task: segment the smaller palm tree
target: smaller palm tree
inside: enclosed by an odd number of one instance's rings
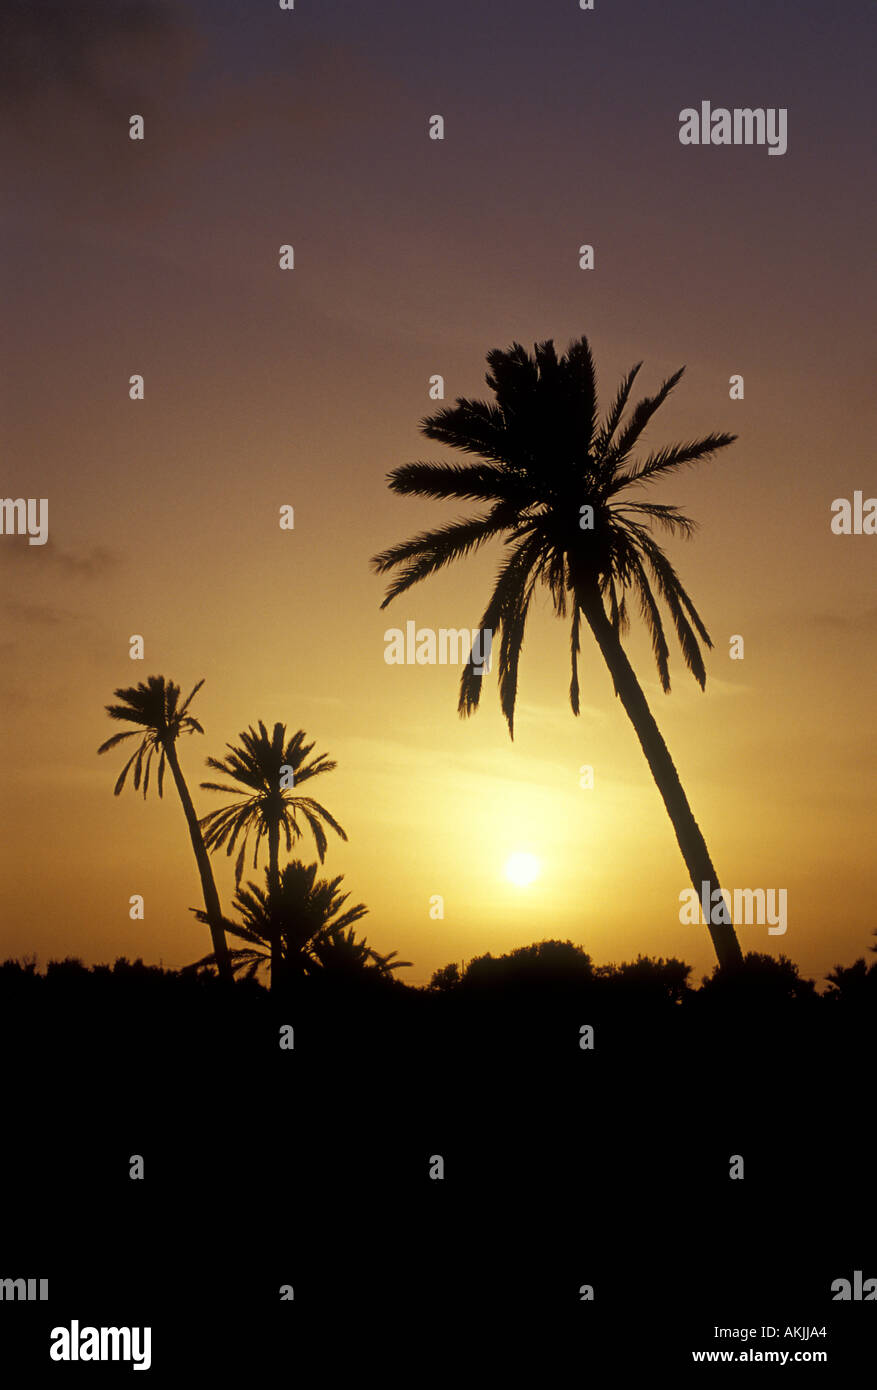
[[[285,724],[275,722],[271,735],[261,720],[256,731],[252,726],[240,735],[240,747],[227,743],[228,755],[224,760],[207,758],[207,766],[233,780],[234,786],[204,781],[202,788],[234,796],[235,802],[205,815],[201,822],[207,849],[214,851],[224,846],[229,857],[239,843],[239,851],[235,865],[235,883],[240,886],[250,835],[255,834],[253,868],[257,868],[261,840],[268,838],[268,894],[280,892],[279,858],[280,838],[284,834],[287,853],[308,825],[313,835],[321,863],[326,855],[327,841],[324,824],[346,841],[346,832],[322,804],[293,790],[317,776],[335,769],[337,763],[324,755],[311,757],[314,747],[301,729],[287,740]],[[275,944],[274,965],[280,969],[280,943]]]
[[[177,757],[176,742],[182,733],[204,733],[201,723],[188,712],[192,700],[205,681],[199,681],[181,705],[181,687],[161,676],[150,676],[146,683],[141,682],[135,687],[117,689],[113,694],[124,703],[105,707],[112,720],[132,723],[137,727],[112,736],[96,750],[102,755],[125,740],[140,734],[140,743],[121,771],[114,788],[114,795],[120,795],[132,766],[134,790],[142,788],[145,799],[148,789],[153,760],[157,756],[157,793],[162,798],[165,767],[169,766],[184,811],[201,880],[206,910],[201,919],[209,924],[220,975],[228,980],[232,978],[220,904],[211,865],[197,816]]]
[[[352,927],[345,934],[343,930],[334,930],[317,938],[313,944],[311,953],[318,961],[323,973],[327,972],[337,976],[359,976],[365,971],[392,979],[392,972],[397,969],[411,966],[411,962],[395,960],[396,950],[383,955],[370,947],[365,939],[358,939]]]
[[[279,891],[272,894],[266,878],[265,890],[252,882],[235,893],[234,906],[241,918],[239,923],[224,919],[227,932],[248,944],[230,952],[233,970],[251,978],[270,962],[272,987],[277,985],[281,973],[275,969],[275,946],[279,942],[281,967],[286,978],[306,976],[330,970],[372,969],[384,975],[409,963],[392,961],[395,951],[383,956],[355,937],[352,926],[369,911],[363,903],[344,908],[349,894],[339,892],[343,875],[330,880],[317,879],[318,865],[293,861],[285,866],[280,876]],[[212,954],[193,964],[191,970],[217,964]],[[199,920],[205,920],[203,911],[194,910]]]

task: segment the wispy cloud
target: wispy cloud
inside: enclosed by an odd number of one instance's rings
[[[45,112],[46,97],[98,108],[107,106],[117,91],[130,91],[131,78],[151,64],[161,70],[179,51],[181,36],[190,32],[161,0],[89,0],[88,5],[71,5],[65,0],[5,0],[0,15],[0,110]]]
[[[12,620],[29,625],[54,626],[66,625],[80,620],[80,615],[68,609],[63,609],[48,603],[27,603],[13,602],[6,605],[4,609],[6,616]]]
[[[313,157],[314,141],[335,138],[368,111],[370,120],[392,110],[391,80],[378,61],[353,44],[312,37],[306,46],[275,48],[255,71],[245,50],[231,67],[228,58],[234,44],[234,16],[199,14],[196,7],[153,0],[94,0],[78,5],[61,0],[5,0],[0,12],[0,143],[11,210],[19,221],[44,223],[46,206],[64,206],[65,225],[98,242],[138,247],[147,254],[175,257],[182,245],[167,235],[167,218],[176,206],[189,204],[193,181],[202,179],[205,161],[216,155],[225,169],[229,148],[247,140],[250,153],[234,182],[249,198],[261,186],[267,199],[276,189],[276,162],[288,151],[289,130],[307,130]],[[128,119],[133,114],[144,115],[146,139],[133,145],[128,136]],[[156,222],[164,229],[158,243],[153,233]]]
[[[102,545],[96,545],[79,552],[61,549],[50,537],[44,546],[31,547],[26,538],[22,537],[4,537],[0,550],[0,565],[32,565],[35,573],[49,568],[56,573],[61,573],[69,577],[89,580],[102,578],[119,567],[124,562],[120,554]]]
[[[842,629],[846,631],[872,631],[877,630],[877,606],[856,611],[854,607],[842,613],[825,612],[808,615],[807,621],[824,628],[828,627],[834,630]]]

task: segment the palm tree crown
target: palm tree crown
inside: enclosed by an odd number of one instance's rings
[[[635,593],[650,634],[662,688],[670,691],[669,650],[658,598],[669,611],[688,668],[703,688],[706,674],[698,639],[710,647],[710,636],[669,560],[649,530],[651,524],[688,537],[696,524],[674,506],[638,500],[630,492],[685,466],[707,458],[736,438],[723,432],[658,449],[639,462],[630,458],[647,425],[681,377],[683,368],[665,380],[656,394],[640,401],[622,422],[640,362],[627,373],[604,420],[598,424],[594,365],[587,340],[582,336],[559,358],[551,340],[536,344],[532,357],[521,344],[488,353],[487,383],[495,393],[495,403],[463,398],[420,423],[425,436],[480,458],[474,464],[411,462],[388,475],[391,489],[400,494],[487,502],[488,511],[420,534],[377,555],[372,562],[379,574],[397,570],[382,606],[423,579],[495,537],[504,537],[508,549],[479,627],[500,634],[498,671],[501,703],[512,737],[521,647],[529,605],[537,582],[546,583],[559,617],[572,610],[570,699],[574,714],[579,712],[578,658],[581,614],[598,594],[617,636],[628,630],[628,591]],[[476,709],[483,684],[470,658],[461,679],[459,710],[463,716]]]
[[[270,736],[264,723],[259,721],[257,731],[251,727],[240,735],[240,746],[227,744],[228,756],[223,760],[208,757],[207,765],[235,782],[232,786],[204,781],[201,787],[239,798],[233,804],[208,813],[201,821],[208,849],[215,850],[225,844],[229,856],[240,839],[240,848],[235,867],[236,883],[241,879],[249,836],[255,831],[254,867],[258,866],[259,847],[263,837],[269,836],[269,852],[283,830],[288,853],[302,832],[302,821],[312,830],[320,861],[324,860],[327,844],[323,822],[346,841],[346,833],[325,807],[313,799],[287,790],[283,785],[285,768],[291,769],[291,783],[296,787],[316,776],[335,769],[337,763],[323,754],[309,760],[315,744],[305,742],[305,733],[300,729],[287,741],[285,725],[277,722]],[[276,861],[270,867],[276,871]]]
[[[153,757],[158,755],[157,790],[160,798],[163,793],[163,783],[168,747],[183,733],[204,732],[200,722],[186,712],[193,698],[204,683],[203,679],[197,683],[184,702],[180,705],[181,688],[163,677],[150,676],[146,683],[141,682],[135,687],[117,689],[114,693],[124,704],[106,706],[106,712],[113,720],[133,723],[143,730],[140,745],[122,769],[114,788],[114,795],[120,795],[130,769],[134,765],[133,784],[136,791],[142,784],[144,799],[148,788]],[[101,755],[127,739],[138,736],[139,728],[116,734],[102,744],[97,751]]]
[[[311,974],[326,971],[357,973],[365,969],[384,974],[411,963],[393,960],[395,951],[383,956],[354,935],[353,925],[369,911],[363,903],[344,908],[350,894],[340,892],[343,875],[330,880],[317,879],[318,865],[293,860],[283,868],[277,890],[273,894],[267,869],[265,889],[252,882],[236,891],[234,902],[241,923],[224,920],[226,931],[249,944],[231,952],[233,968],[251,977],[272,960],[279,941],[284,973]],[[216,963],[211,955],[196,963],[192,969]],[[196,916],[203,921],[204,913],[198,909]]]

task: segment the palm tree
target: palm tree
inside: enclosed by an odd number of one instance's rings
[[[249,945],[231,951],[233,970],[244,971],[249,979],[270,962],[272,986],[281,978],[275,968],[275,952],[278,942],[285,974],[303,976],[331,970],[348,972],[369,969],[385,975],[410,962],[394,962],[395,951],[383,956],[355,937],[353,927],[369,910],[361,903],[344,909],[349,894],[339,892],[343,875],[330,880],[317,879],[318,865],[294,860],[287,864],[280,875],[278,888],[272,892],[267,869],[265,890],[250,880],[246,888],[237,890],[233,903],[242,920],[238,924],[226,919],[226,930]],[[192,970],[216,964],[213,954],[193,964]],[[205,914],[198,909],[196,916],[203,921]]]
[[[235,883],[240,885],[249,835],[255,830],[254,868],[258,866],[259,843],[266,836],[268,843],[268,892],[280,891],[279,852],[281,829],[284,833],[287,853],[302,833],[302,820],[311,828],[321,863],[328,847],[323,821],[346,841],[346,833],[325,808],[314,799],[289,792],[288,785],[297,787],[318,775],[333,770],[338,765],[323,754],[310,759],[315,743],[306,743],[303,729],[287,740],[285,724],[276,723],[270,736],[264,723],[258,722],[258,732],[251,727],[239,735],[241,747],[227,744],[228,756],[223,760],[207,758],[207,765],[237,783],[232,786],[203,781],[202,788],[235,796],[234,803],[205,815],[201,823],[207,848],[212,851],[225,844],[228,856],[240,840],[240,848],[235,867]],[[278,939],[272,958],[272,977],[280,967],[281,947]]]
[[[313,945],[312,952],[318,961],[323,972],[331,972],[334,976],[357,977],[365,971],[392,979],[392,972],[397,969],[411,966],[412,963],[393,959],[397,955],[396,950],[383,954],[370,947],[365,939],[358,939],[352,927],[345,933],[340,929],[334,929],[318,938]]]
[[[719,879],[671,758],[621,641],[629,626],[627,592],[634,593],[649,632],[663,691],[670,691],[669,651],[657,598],[662,600],[671,615],[685,663],[703,689],[706,673],[698,640],[711,647],[710,637],[673,567],[651,533],[651,523],[687,538],[696,525],[675,506],[631,499],[630,490],[647,485],[684,466],[706,459],[733,442],[734,435],[714,433],[690,442],[665,446],[637,462],[630,457],[649,421],[679,381],[683,368],[665,380],[656,394],[639,402],[622,422],[640,362],[624,377],[606,418],[598,424],[594,365],[587,339],[582,336],[559,359],[552,341],[536,344],[532,357],[521,344],[488,353],[487,383],[496,396],[491,402],[463,398],[420,422],[425,436],[479,458],[471,464],[411,462],[389,473],[390,489],[404,495],[474,500],[490,504],[484,513],[452,522],[383,551],[372,562],[379,574],[397,571],[381,607],[418,582],[495,537],[504,537],[507,550],[480,627],[500,634],[498,681],[502,709],[513,737],[519,662],[529,604],[538,580],[549,588],[556,614],[564,618],[571,609],[571,707],[579,714],[578,657],[582,616],[592,632],[638,738],[669,815],[691,879],[700,897],[703,882],[717,890]],[[710,923],[709,929],[721,966],[736,966],[743,958],[731,923]],[[472,713],[478,704],[483,682],[470,656],[462,675],[458,708],[462,717]]]
[[[193,698],[204,683],[203,679],[196,684],[185,701],[180,705],[180,687],[161,676],[150,676],[145,684],[141,682],[136,687],[117,689],[113,694],[124,703],[105,707],[111,719],[134,724],[139,727],[115,735],[102,744],[97,751],[102,754],[142,731],[141,742],[122,770],[115,784],[114,795],[119,796],[133,764],[133,783],[136,791],[142,783],[144,799],[148,788],[153,757],[158,754],[157,775],[157,792],[162,797],[165,766],[169,766],[183,807],[200,875],[206,911],[205,919],[209,925],[220,976],[228,981],[233,978],[222,922],[222,913],[211,865],[198,820],[177,756],[176,741],[182,733],[204,732],[200,722],[187,712]]]

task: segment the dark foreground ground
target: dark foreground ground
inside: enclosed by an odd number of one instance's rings
[[[258,988],[135,974],[129,978],[0,981],[4,1049],[1,1278],[49,1278],[48,1302],[0,1302],[0,1373],[21,1366],[9,1385],[129,1379],[130,1367],[49,1362],[50,1331],[76,1317],[81,1325],[152,1326],[152,1381],[169,1385],[233,1370],[254,1385],[339,1383],[343,1361],[395,1383],[426,1384],[425,1363],[457,1362],[456,1380],[493,1384],[526,1342],[541,1344],[542,1384],[567,1386],[609,1357],[616,1379],[690,1369],[692,1350],[827,1352],[823,1384],[864,1383],[877,1332],[877,1301],[833,1301],[833,1281],[877,1278],[873,1007],[866,1001],[760,1000],[745,991],[685,1004],[553,988],[475,997],[394,989],[313,991],[280,1005]],[[320,1374],[302,1377],[305,1349],[317,1339]],[[421,1362],[395,1361],[410,1334],[418,1336]],[[715,1327],[757,1331],[748,1340],[716,1338]],[[594,1050],[578,1046],[584,1024],[595,1026]],[[280,1050],[279,1029],[294,1026],[294,1049]],[[129,1177],[131,1155],[143,1156],[144,1179]],[[743,1180],[728,1177],[733,1155],[743,1158]],[[436,1154],[444,1158],[444,1179],[429,1176]]]

